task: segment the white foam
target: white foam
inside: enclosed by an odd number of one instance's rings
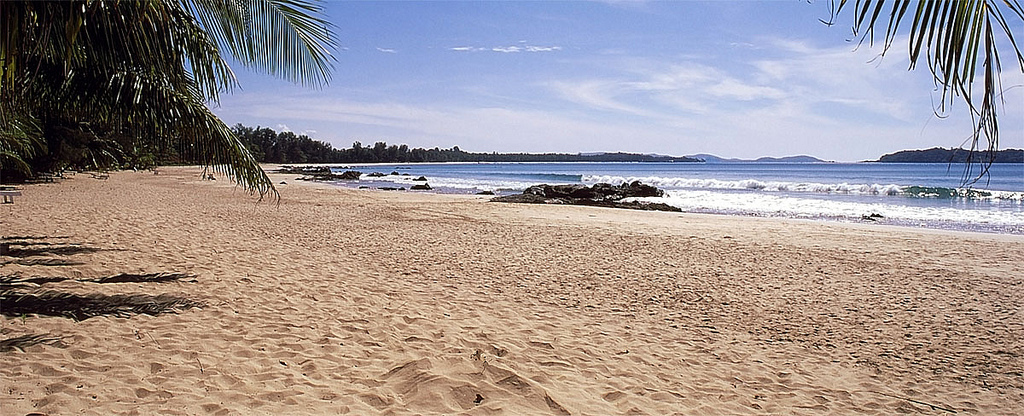
[[[754,192],[719,192],[704,190],[676,190],[661,198],[643,198],[648,201],[666,203],[680,208],[686,211],[700,211],[740,214],[811,218],[838,218],[860,219],[863,215],[880,214],[885,218],[901,221],[947,222],[970,224],[981,224],[997,226],[1024,227],[1024,216],[1020,211],[1009,210],[963,209],[950,206],[917,206],[878,202],[812,198],[803,198],[785,195]]]
[[[710,189],[733,190],[752,190],[786,192],[801,192],[832,193],[862,195],[897,195],[902,193],[904,187],[896,184],[856,184],[844,183],[832,184],[807,182],[764,181],[755,179],[731,180],[667,177],[630,177],[606,175],[584,175],[583,182],[588,184],[601,183],[617,183],[638,181],[665,189]]]
[[[453,178],[437,176],[428,177],[427,182],[419,181],[414,181],[420,176],[405,176],[397,175],[375,176],[370,176],[364,174],[360,177],[360,181],[367,182],[382,182],[393,183],[408,186],[426,183],[435,188],[445,188],[465,190],[487,190],[491,191],[506,190],[522,190],[535,184],[531,182],[508,180],[474,178]]]

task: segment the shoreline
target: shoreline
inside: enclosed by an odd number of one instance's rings
[[[683,211],[684,214],[773,220],[781,220],[804,221],[828,224],[842,224],[854,226],[881,227],[892,227],[907,230],[930,231],[984,235],[1024,237],[1024,229],[1008,228],[993,229],[976,224],[946,224],[933,221],[923,224],[919,221],[895,219],[887,219],[870,221],[838,216],[831,217],[825,216],[813,217],[790,215],[768,215],[747,212],[739,213],[709,210]],[[395,192],[447,196],[484,197],[478,194],[467,192],[461,192],[437,188],[430,190],[390,189],[379,189],[372,185],[385,185],[393,187],[404,186],[404,183],[381,181],[372,181],[365,183],[357,181],[295,181],[295,174],[283,174],[275,173],[273,179],[276,184],[284,180],[289,184],[317,184],[323,186],[358,191],[385,192]],[[496,196],[517,194],[519,192],[501,193],[495,192]],[[366,189],[358,188],[367,185]],[[489,199],[494,196],[485,196]]]
[[[482,190],[492,191],[498,196],[516,194],[527,187],[544,183],[592,184],[596,181],[615,183],[637,179],[666,191],[665,197],[648,201],[666,204],[690,212],[757,217],[779,217],[855,223],[868,221],[911,228],[926,228],[1000,234],[1024,235],[1024,223],[1019,219],[1021,191],[974,190],[958,188],[933,187],[939,185],[898,185],[893,183],[932,183],[903,178],[903,182],[870,182],[859,183],[841,175],[820,183],[794,177],[776,180],[762,178],[761,172],[742,180],[735,179],[736,172],[726,169],[727,180],[693,179],[685,173],[654,173],[638,167],[643,173],[624,173],[612,168],[616,164],[597,164],[606,175],[589,175],[567,163],[546,173],[544,167],[531,163],[532,168],[516,169],[517,164],[506,164],[500,168],[453,167],[449,169],[433,164],[403,166],[407,173],[427,177],[434,193],[475,193]],[[375,171],[377,167],[388,167],[377,173],[381,177],[364,177],[351,181],[334,181],[340,186],[378,188],[384,190],[405,190],[420,183],[400,174],[393,164],[351,165],[353,169]],[[994,189],[1019,189],[1019,181],[1012,181],[1003,175]],[[878,173],[866,173],[869,177]]]
[[[39,236],[37,251],[74,244],[96,250],[41,256],[81,263],[65,265],[19,264],[25,257],[1,257],[0,275],[69,276],[84,280],[120,273],[185,272],[197,275],[193,281],[98,284],[76,280],[42,286],[71,293],[170,294],[204,302],[205,307],[158,315],[102,316],[77,322],[58,317],[2,317],[2,339],[41,332],[60,336],[64,346],[36,345],[5,353],[0,375],[0,407],[13,414],[167,412],[189,414],[376,413],[687,414],[787,413],[864,414],[935,411],[919,401],[969,414],[1017,414],[1024,412],[1023,301],[1017,294],[1024,283],[1024,240],[1018,236],[783,219],[603,209],[590,207],[489,203],[482,197],[350,190],[319,183],[294,184],[292,175],[272,176],[282,201],[258,204],[225,180],[201,181],[195,168],[175,167],[149,172],[115,172],[105,181],[80,176],[57,184],[29,185],[16,204],[0,207],[0,237]]]

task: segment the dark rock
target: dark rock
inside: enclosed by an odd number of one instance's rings
[[[286,181],[282,181],[278,183],[281,185],[285,185],[287,184]]]
[[[392,176],[399,176],[399,172],[395,171],[393,171],[389,174]]]
[[[655,203],[640,201],[634,201],[630,202],[616,202],[614,206],[616,208],[633,209],[637,210],[658,211],[682,212],[682,209],[663,203]]]
[[[318,167],[314,168],[291,168],[288,173],[300,173],[306,175],[295,180],[312,181],[350,180],[358,180],[362,174],[361,172],[349,170],[339,174],[335,174],[327,167]],[[281,170],[285,170],[283,166]]]
[[[373,172],[369,174],[366,175],[369,177],[381,177],[388,176],[383,173],[379,172]]]
[[[662,197],[665,192],[651,185],[642,184],[640,181],[634,181],[627,186],[619,187],[621,188],[625,188],[626,193],[626,197]]]
[[[485,190],[486,191],[481,191],[476,194],[477,195],[495,195],[493,191],[489,191]]]
[[[377,189],[385,191],[393,191],[404,190],[404,188],[388,187],[378,187]]]
[[[361,185],[363,186],[359,186],[358,189],[369,189],[369,186]]]
[[[528,187],[524,190],[523,195],[534,195],[542,197],[546,197],[546,192],[545,187],[548,187],[548,185],[536,185]]]
[[[492,202],[525,203],[567,204],[595,206],[644,210],[681,211],[681,209],[662,203],[653,203],[641,201],[619,202],[623,199],[629,198],[660,197],[664,195],[663,191],[653,186],[643,184],[637,181],[616,186],[605,183],[596,184],[590,187],[578,184],[562,185],[549,185],[545,184],[530,186],[519,195],[512,195],[493,198]]]
[[[414,181],[427,181],[427,178],[423,177],[425,176],[421,176],[412,180]]]
[[[329,167],[323,166],[282,166],[278,169],[278,173],[297,174],[309,175],[318,174],[330,174],[331,172]]]
[[[532,203],[541,204],[545,203],[549,200],[541,195],[522,193],[524,194],[519,194],[495,197],[490,200],[493,202],[520,203]]]
[[[361,177],[362,173],[358,171],[348,170],[339,175],[335,175],[337,179],[346,180],[357,180]]]
[[[414,185],[409,189],[414,190],[430,190],[432,189],[429,184],[423,183],[425,184],[418,184]]]
[[[663,191],[653,186],[643,184],[638,181],[628,184],[624,183],[618,186],[605,183],[594,184],[591,188],[581,184],[563,185],[550,185],[544,184],[531,186],[522,193],[541,196],[556,199],[576,199],[607,200],[612,201],[635,197],[659,197],[664,195]]]

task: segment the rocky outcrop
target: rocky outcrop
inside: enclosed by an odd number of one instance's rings
[[[350,171],[346,171],[339,175],[335,175],[337,179],[344,180],[357,180],[361,178],[362,172],[349,170]]]
[[[340,174],[333,173],[330,167],[324,166],[282,166],[277,173],[299,174],[304,175],[296,180],[313,181],[351,180],[357,180],[361,177],[362,173],[358,171],[350,170],[344,172]]]
[[[617,186],[605,183],[596,184],[590,187],[576,184],[570,185],[535,185],[528,188],[521,194],[497,197],[490,201],[495,202],[559,204],[583,205],[645,210],[655,210],[680,212],[681,209],[662,203],[653,203],[642,201],[633,201],[625,202],[621,201],[628,198],[661,197],[665,192],[653,186],[635,181]]]

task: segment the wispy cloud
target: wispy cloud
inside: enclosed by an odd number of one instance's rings
[[[385,53],[389,53],[394,54],[398,52],[394,49],[377,47],[376,49],[381,52]]]
[[[564,48],[560,46],[540,46],[525,44],[525,41],[519,41],[520,45],[514,45],[486,47],[461,46],[449,48],[449,50],[459,52],[481,52],[516,53],[527,52],[531,53],[554,52],[560,51]]]
[[[930,77],[922,69],[908,74],[906,57],[895,54],[881,61],[871,61],[878,52],[844,45],[825,48],[810,42],[759,38],[751,41],[760,48],[732,48],[728,60],[688,55],[640,56],[627,50],[615,55],[597,55],[570,62],[572,72],[535,71],[458,80],[440,96],[422,95],[423,88],[394,88],[394,84],[353,88],[356,94],[262,96],[246,94],[225,97],[225,106],[217,112],[234,121],[275,120],[306,132],[316,129],[320,138],[345,147],[353,140],[379,140],[427,147],[456,145],[473,151],[629,151],[686,154],[706,152],[739,157],[807,153],[840,160],[867,159],[900,147],[928,147],[944,143],[955,146],[970,129],[970,118],[931,122]],[[521,53],[558,51],[562,48],[517,42],[503,46],[462,45],[449,48],[453,53]],[[1020,114],[1024,87],[1008,89],[1007,115]],[[1003,86],[1024,85],[1024,76],[1017,76]]]

